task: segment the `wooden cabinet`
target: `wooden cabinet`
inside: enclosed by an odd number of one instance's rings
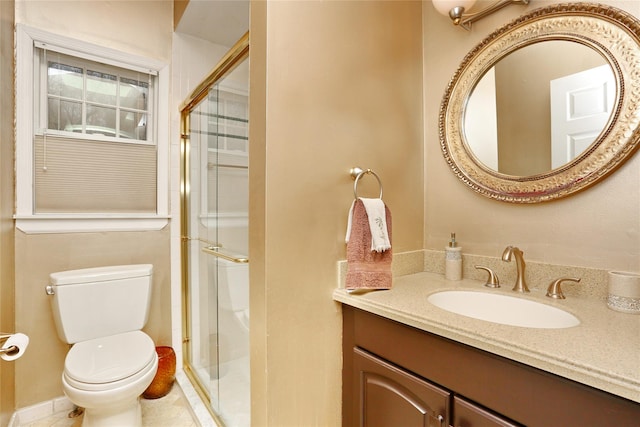
[[[453,413],[453,421],[450,425],[453,427],[518,427],[519,425],[512,422],[503,417],[493,413],[482,407],[481,407],[458,396],[454,396]]]
[[[502,357],[344,305],[343,310],[344,322],[343,339],[343,427],[414,427],[514,427],[518,426],[539,427],[638,427],[640,418],[640,404]]]
[[[356,385],[351,407],[356,425],[364,427],[408,427],[412,426],[429,427],[444,427],[448,425],[452,427],[520,427],[518,425],[446,390],[365,351],[356,347],[353,351],[353,380]],[[449,405],[453,401],[453,410]]]
[[[367,427],[408,426],[443,427],[449,410],[450,393],[446,390],[436,386],[406,371],[402,370],[383,360],[369,354],[361,349],[355,348],[353,352],[353,360],[354,364],[353,379],[357,385],[352,407],[357,425]]]

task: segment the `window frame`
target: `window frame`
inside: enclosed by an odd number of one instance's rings
[[[70,232],[158,230],[165,227],[170,217],[169,208],[169,66],[163,62],[115,50],[18,24],[16,28],[16,204],[15,213],[16,227],[26,233],[51,233]],[[156,193],[156,214],[119,213],[34,214],[34,156],[33,141],[35,126],[34,80],[38,72],[35,68],[35,43],[56,47],[56,51],[69,55],[114,66],[156,74],[155,141],[157,150]]]

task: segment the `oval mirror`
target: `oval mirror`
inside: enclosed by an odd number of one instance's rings
[[[627,13],[611,7],[591,4],[575,3],[547,7],[533,11],[491,34],[465,57],[446,90],[440,113],[440,139],[444,157],[458,177],[478,193],[497,200],[518,203],[537,203],[563,197],[588,187],[608,175],[638,148],[640,111],[640,21]]]

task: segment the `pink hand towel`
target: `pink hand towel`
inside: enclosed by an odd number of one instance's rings
[[[392,274],[391,270],[392,258],[392,249],[388,249],[382,252],[371,251],[372,237],[368,217],[363,202],[358,199],[354,204],[352,212],[350,236],[348,236],[347,249],[347,267],[346,290],[371,290],[390,289],[392,285]],[[391,212],[385,204],[385,213],[388,236],[391,243]]]

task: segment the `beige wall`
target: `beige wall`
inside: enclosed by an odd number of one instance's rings
[[[15,406],[20,408],[63,395],[60,378],[67,347],[56,335],[48,299],[43,290],[50,273],[63,270],[108,265],[139,263],[152,263],[154,267],[153,292],[150,319],[145,329],[158,344],[171,344],[170,308],[170,239],[168,226],[161,231],[27,235],[17,230],[15,238],[16,257],[15,261],[16,281],[15,323],[17,329],[29,335],[31,340],[29,348],[23,357],[15,362],[16,380]],[[171,45],[173,8],[170,1],[139,1],[125,2],[29,1],[21,0],[16,3],[16,22],[47,31],[166,62],[171,62]]]
[[[551,263],[609,269],[640,271],[640,156],[637,154],[603,182],[574,196],[549,203],[523,206],[493,201],[476,194],[455,177],[443,159],[438,142],[438,115],[442,94],[462,57],[494,29],[529,10],[553,3],[538,0],[527,6],[510,6],[475,24],[470,32],[452,26],[445,17],[437,14],[429,2],[425,2],[424,12],[425,100],[425,226],[424,247],[430,249],[441,249],[445,244],[451,231],[455,231],[464,252],[499,257],[507,244],[518,245],[525,253],[525,259]],[[640,18],[640,2],[624,1],[611,1],[606,3],[622,8]],[[533,286],[545,286],[537,283]]]
[[[0,95],[0,161],[0,331],[9,333],[14,332],[14,254],[13,223],[12,219],[14,194],[13,189],[13,152],[14,148],[13,133],[13,113],[14,109],[13,84],[13,41],[14,1],[0,1]],[[14,409],[15,364],[0,361],[0,425],[6,425]]]
[[[47,0],[16,0],[16,22],[68,37],[77,38],[86,42],[108,47],[128,53],[169,62],[171,57],[171,44],[173,25],[173,5],[171,1],[157,0],[104,1]]]
[[[251,102],[250,203],[252,424],[258,426],[340,426],[341,392],[341,314],[339,305],[332,301],[331,294],[336,285],[336,261],[345,258],[344,238],[347,214],[353,195],[349,169],[356,165],[377,171],[384,185],[385,199],[393,214],[393,244],[396,251],[416,250],[422,246],[423,221],[422,154],[421,2],[265,2],[257,1],[251,4]],[[364,177],[362,197],[377,195],[377,185],[372,185],[367,194],[364,185],[376,180]]]

